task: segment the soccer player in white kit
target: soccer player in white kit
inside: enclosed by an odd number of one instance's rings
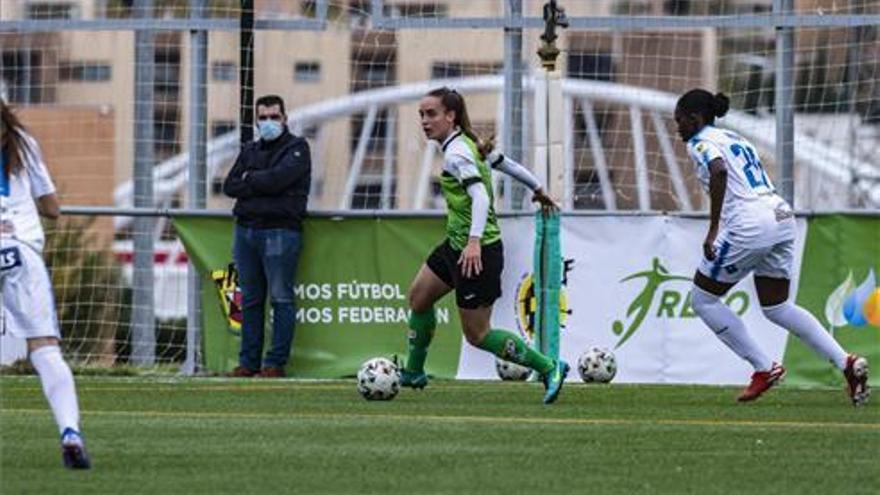
[[[715,117],[724,117],[729,107],[729,99],[723,94],[714,95],[702,89],[693,89],[678,100],[674,115],[680,137],[687,143],[688,154],[696,166],[697,177],[710,196],[710,228],[703,244],[703,258],[695,274],[692,301],[694,310],[723,343],[755,368],[749,385],[737,398],[741,401],[753,401],[785,376],[785,368],[767,357],[750,336],[741,319],[720,300],[735,284],[753,272],[756,289],[763,313],[769,320],[791,332],[821,356],[827,359],[843,372],[851,401],[856,406],[864,404],[869,396],[867,360],[862,357],[846,353],[813,315],[788,299],[796,233],[794,214],[786,201],[777,194],[758,157],[755,147],[737,133],[714,126]]]
[[[2,152],[0,156],[0,255],[0,286],[2,290],[2,310],[0,314],[0,332],[9,332],[16,337],[26,339],[29,358],[38,374],[61,435],[62,460],[67,468],[88,469],[90,464],[79,425],[79,410],[73,375],[60,350],[60,335],[49,274],[41,255],[44,243],[44,235],[39,216],[55,219],[60,213],[55,188],[43,160],[37,143],[26,131],[16,116],[0,97],[0,118],[2,122]]]

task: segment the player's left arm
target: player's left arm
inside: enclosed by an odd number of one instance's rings
[[[708,165],[710,175],[709,184],[710,208],[710,227],[703,245],[704,254],[709,261],[714,260],[715,256],[714,249],[714,243],[717,236],[720,225],[720,218],[726,190],[727,180],[727,168],[723,159],[719,157],[712,160]]]
[[[505,156],[496,150],[492,150],[486,158],[487,161],[493,169],[498,170],[513,178],[527,187],[533,192],[533,201],[538,202],[545,211],[554,211],[560,208],[546,193],[537,178],[527,169],[522,165],[515,161]]]
[[[60,204],[56,194],[52,193],[45,195],[39,197],[35,200],[38,212],[42,216],[54,220],[58,219],[61,213],[60,210]]]
[[[54,220],[60,216],[60,205],[52,178],[44,161],[41,150],[36,140],[29,137],[28,141],[29,149],[27,160],[26,169],[27,177],[30,182],[31,193],[39,214],[44,217]]]
[[[481,248],[481,240],[488,218],[490,206],[490,199],[485,184],[480,180],[465,181],[466,190],[471,199],[471,226],[467,243],[458,261],[461,266],[462,274],[468,278],[479,275],[482,271]]]
[[[471,223],[467,243],[463,249],[457,263],[460,267],[462,275],[467,278],[478,275],[482,270],[481,247],[481,239],[487,223],[490,207],[489,193],[477,166],[469,156],[451,151],[445,157],[446,164],[445,166],[452,175],[456,177],[471,199],[471,207],[470,216]]]

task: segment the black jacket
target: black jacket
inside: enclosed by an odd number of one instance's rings
[[[301,231],[311,180],[311,166],[309,145],[306,140],[285,130],[283,134],[271,142],[261,140],[247,145],[243,148],[224,183],[224,194],[237,199],[233,211],[239,225],[256,228],[292,228]]]

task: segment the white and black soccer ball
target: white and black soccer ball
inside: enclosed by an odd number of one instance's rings
[[[359,393],[367,400],[391,400],[397,395],[400,389],[400,377],[398,368],[391,360],[381,357],[375,357],[363,363],[357,374],[357,388]]]
[[[508,381],[526,381],[531,375],[532,371],[530,368],[498,358],[496,358],[495,365],[498,376],[503,380]]]
[[[600,347],[591,347],[578,358],[578,369],[580,376],[584,382],[590,383],[594,382],[603,383],[608,383],[614,378],[617,368],[615,357],[611,351]]]

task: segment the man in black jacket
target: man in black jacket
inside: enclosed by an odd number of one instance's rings
[[[255,101],[260,139],[244,146],[224,184],[224,194],[237,199],[233,211],[236,220],[233,255],[238,270],[243,299],[242,304],[243,319],[239,365],[233,372],[233,376],[283,377],[290,353],[295,323],[294,288],[296,271],[302,244],[302,221],[305,213],[311,178],[310,149],[305,139],[292,134],[287,130],[284,102],[278,95],[266,95]],[[263,362],[265,306],[267,291],[273,309],[271,346]]]

